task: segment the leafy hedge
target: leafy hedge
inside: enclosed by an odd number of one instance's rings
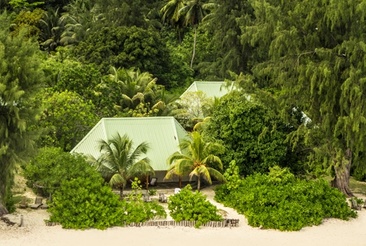
[[[239,212],[245,215],[248,220],[249,225],[257,227],[277,229],[284,231],[292,231],[299,230],[306,226],[319,225],[324,218],[337,218],[346,220],[352,217],[356,217],[356,213],[350,209],[344,195],[339,191],[331,187],[326,181],[322,180],[309,181],[296,178],[288,169],[281,169],[278,167],[272,167],[268,175],[262,174],[256,174],[241,180],[237,189],[227,189],[233,185],[225,184],[219,187],[216,191],[215,199],[229,206],[234,208]]]
[[[179,222],[184,220],[187,221],[196,221],[195,227],[199,227],[204,224],[210,221],[222,221],[222,216],[218,214],[218,209],[214,205],[209,202],[203,194],[197,191],[192,193],[192,189],[190,185],[189,184],[178,193],[169,197],[168,206],[171,216],[174,220]]]

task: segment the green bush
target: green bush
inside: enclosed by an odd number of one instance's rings
[[[84,177],[88,176],[88,172],[90,172],[90,166],[81,155],[73,155],[67,152],[65,152],[60,148],[46,147],[39,150],[38,154],[25,166],[24,175],[27,180],[27,184],[30,188],[34,188],[36,193],[47,196],[60,187],[62,181],[71,180],[74,178],[83,176]],[[35,188],[34,184],[37,187],[44,187],[42,188]]]
[[[131,185],[133,190],[128,197],[128,201],[123,200],[123,207],[124,213],[123,220],[124,224],[137,223],[144,222],[148,220],[159,218],[166,218],[167,216],[165,209],[161,205],[154,201],[152,202],[144,202],[142,198],[141,189],[141,181],[135,178]]]
[[[192,193],[192,189],[190,185],[188,185],[178,193],[174,195],[169,197],[168,206],[171,216],[174,220],[179,222],[184,220],[187,221],[196,221],[195,227],[197,228],[206,223],[210,221],[218,221],[222,220],[221,214],[220,216],[216,207],[208,201],[204,195],[197,191]]]
[[[123,219],[124,224],[137,223],[144,222],[149,220],[154,219],[166,218],[167,215],[165,209],[159,204],[155,201],[151,202],[145,202],[141,199],[133,201],[123,201],[123,205],[124,215],[122,221]]]
[[[113,226],[122,225],[122,220],[124,213],[123,207],[119,197],[112,192],[111,188],[103,184],[103,179],[97,174],[93,174],[89,177],[81,177],[63,182],[60,188],[54,193],[53,200],[49,209],[51,222],[57,222],[61,224],[63,228],[84,229],[92,228],[103,229]]]
[[[234,190],[230,190],[224,185],[217,189],[215,199],[222,202],[226,205],[234,208],[241,213],[245,215],[248,220],[249,225],[257,227],[277,229],[284,231],[290,231],[299,230],[306,226],[319,225],[324,218],[337,218],[346,220],[352,217],[356,217],[356,213],[350,209],[344,195],[339,191],[331,187],[326,181],[322,180],[310,181],[298,179],[286,169],[282,169],[278,167],[272,167],[268,175],[260,174],[256,174],[248,177],[242,180],[240,186]]]

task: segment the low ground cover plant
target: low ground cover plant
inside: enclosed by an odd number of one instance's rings
[[[248,220],[249,225],[256,227],[276,229],[283,231],[296,231],[306,226],[319,225],[324,218],[337,218],[347,220],[358,215],[350,208],[344,195],[336,189],[331,187],[328,182],[321,180],[304,180],[296,178],[288,169],[282,169],[278,167],[273,167],[268,174],[257,174],[249,176],[239,181],[236,180],[238,187],[232,190],[233,185],[229,182],[217,188],[215,198],[216,200],[236,209],[239,212],[245,215]]]
[[[193,192],[191,186],[187,185],[178,193],[174,195],[169,197],[168,206],[169,211],[171,216],[174,220],[178,222],[183,221],[195,221],[195,227],[198,228],[202,225],[210,221],[220,221],[224,218],[218,213],[217,207],[210,203],[203,194],[197,191]]]

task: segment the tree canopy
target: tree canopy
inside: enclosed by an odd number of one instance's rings
[[[44,82],[44,77],[40,68],[41,60],[41,55],[37,43],[25,37],[25,33],[21,32],[16,35],[11,35],[9,30],[10,24],[8,17],[5,13],[0,16],[0,124],[0,215],[6,212],[5,206],[10,199],[11,195],[10,191],[12,182],[12,177],[15,164],[25,160],[26,156],[30,155],[31,151],[34,146],[36,134],[29,127],[31,123],[36,121],[38,112],[38,105],[33,105],[31,100]]]
[[[0,173],[0,199],[3,208],[8,198],[14,164],[22,159],[23,153],[36,142],[38,146],[55,145],[70,149],[92,123],[92,117],[172,115],[186,106],[169,104],[170,95],[180,95],[194,79],[224,80],[233,72],[239,76],[234,79],[243,96],[214,101],[213,108],[201,113],[212,118],[211,133],[204,136],[227,144],[227,153],[221,156],[225,168],[233,159],[239,165],[241,174],[265,171],[274,164],[289,166],[295,173],[306,169],[314,174],[325,173],[334,177],[333,184],[348,195],[352,195],[348,185],[349,175],[362,179],[366,179],[365,108],[365,21],[366,5],[363,0],[303,0],[286,1],[266,0],[145,0],[73,0],[2,0],[0,7],[11,14],[3,14],[0,21],[0,157],[2,161]],[[41,101],[30,100],[41,85],[46,85],[53,95]],[[37,131],[46,124],[51,129],[37,142]],[[52,116],[38,115],[39,105],[52,109]],[[195,119],[184,114],[183,118],[191,130]],[[246,101],[244,93],[256,97],[256,101]],[[81,113],[75,118],[78,106],[69,102],[77,102]],[[84,128],[80,132],[69,124]],[[77,132],[75,138],[69,134],[73,131]],[[64,121],[54,122],[64,116]],[[42,124],[36,123],[40,117]]]
[[[299,130],[304,134],[313,151],[311,162],[315,164],[324,164],[323,168],[330,170],[334,178],[333,184],[346,194],[351,195],[348,185],[351,166],[357,167],[358,171],[365,170],[361,156],[365,149],[364,143],[366,120],[364,99],[366,90],[365,83],[365,32],[365,1],[293,1],[289,3],[274,1],[261,2],[253,0],[251,4],[254,9],[254,17],[251,23],[243,22],[241,42],[256,48],[254,52],[261,58],[254,66],[252,71],[255,77],[255,82],[265,81],[264,85],[272,89],[280,101],[284,111],[288,111],[295,107],[304,112],[311,119],[312,125],[311,129],[305,122]]]

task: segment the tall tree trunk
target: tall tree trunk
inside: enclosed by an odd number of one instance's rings
[[[1,200],[0,203],[0,217],[4,215],[4,214],[8,214],[8,213],[7,209],[6,209],[4,204],[2,204]]]
[[[183,177],[179,176],[179,188],[182,188],[182,178]]]
[[[11,179],[10,170],[10,164],[6,163],[9,160],[5,160],[5,163],[0,163],[0,217],[3,215],[8,213],[8,211],[5,206],[7,194],[9,190],[8,186],[9,186],[11,182],[10,177]]]
[[[197,176],[197,190],[200,191],[201,185],[201,180],[200,176],[201,175]]]
[[[195,57],[196,47],[196,41],[197,31],[197,27],[195,27],[194,30],[194,39],[193,48],[191,61],[190,66],[191,69],[193,66],[193,62]]]
[[[353,197],[354,196],[352,192],[349,187],[350,174],[350,170],[352,161],[352,153],[350,149],[347,149],[346,154],[342,161],[341,161],[340,165],[335,165],[334,168],[335,176],[331,183],[332,186],[338,189],[347,196],[349,197]]]

